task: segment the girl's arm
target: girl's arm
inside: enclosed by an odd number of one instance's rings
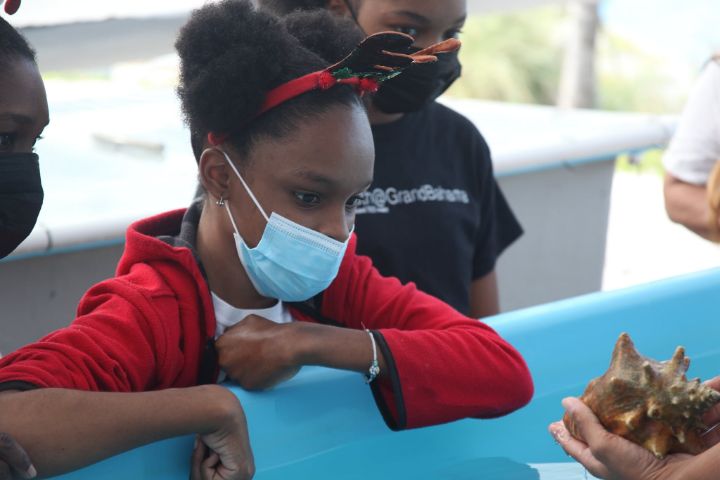
[[[256,315],[251,315],[227,331],[216,342],[220,367],[227,373],[229,377],[245,389],[256,390],[266,389],[290,378],[304,365],[316,365],[339,369],[349,370],[367,374],[373,359],[372,341],[367,331],[302,322],[280,325]],[[386,379],[389,370],[383,354],[376,341],[375,353],[380,371],[378,379]]]
[[[498,314],[500,311],[499,296],[496,271],[494,270],[489,273],[473,281],[470,285],[470,317],[475,318],[483,318]]]
[[[380,377],[373,385],[374,393],[388,424],[396,430],[442,423],[468,417],[493,417],[506,414],[526,404],[530,399],[533,388],[528,368],[518,352],[487,325],[464,316],[439,300],[419,291],[412,285],[401,285],[397,279],[382,277],[367,258],[354,255],[354,241],[352,241],[337,278],[323,296],[322,315],[349,328],[299,322],[287,325],[277,325],[258,317],[248,317],[223,335],[216,343],[221,367],[244,388],[265,388],[290,377],[303,365],[312,364],[367,373],[372,357],[372,343],[365,328],[372,329],[376,343]]]
[[[717,233],[711,230],[709,222],[710,210],[707,198],[706,186],[687,183],[675,177],[669,173],[665,173],[664,194],[666,211],[670,219],[674,222],[682,225],[705,239],[714,240]],[[718,222],[720,226],[720,218]]]
[[[22,392],[14,391],[0,393],[0,431],[8,432],[25,448],[41,476],[51,476],[82,467],[130,449],[167,438],[190,434],[199,434],[203,442],[219,456],[225,478],[240,479],[252,478],[254,467],[244,413],[235,396],[224,388],[214,385],[179,389],[172,389],[141,393],[106,393],[59,389],[40,389]]]

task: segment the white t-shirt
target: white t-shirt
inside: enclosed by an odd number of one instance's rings
[[[663,159],[664,166],[669,173],[684,182],[701,185],[706,184],[710,173],[716,162],[720,160],[720,63],[712,60],[705,68],[693,89],[680,119],[677,130]]]
[[[212,297],[216,320],[216,326],[215,339],[221,336],[225,331],[238,323],[250,315],[256,315],[280,324],[291,323],[293,319],[287,307],[283,302],[279,301],[273,306],[265,309],[242,309],[234,307],[223,300],[212,292]]]

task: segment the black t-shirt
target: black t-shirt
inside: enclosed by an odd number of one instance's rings
[[[476,127],[465,117],[439,103],[433,103],[420,111],[406,115],[396,122],[373,126],[376,154],[374,183],[360,203],[356,220],[359,253],[370,256],[382,275],[398,277],[403,282],[415,282],[420,289],[441,299],[463,313],[469,313],[469,291],[471,282],[484,276],[494,270],[497,257],[522,234],[522,229],[494,179],[489,148]]]

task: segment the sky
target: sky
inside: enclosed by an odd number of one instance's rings
[[[716,0],[604,0],[601,6],[601,15],[605,27],[623,36],[647,51],[675,58],[685,58],[689,63],[698,66],[705,62],[714,52],[720,51],[720,1]]]

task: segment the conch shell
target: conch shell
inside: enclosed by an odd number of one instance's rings
[[[605,374],[591,381],[580,399],[593,411],[606,429],[644,447],[660,459],[669,453],[683,453],[698,454],[705,449],[700,434],[706,428],[701,421],[702,415],[720,400],[720,393],[701,383],[698,378],[688,382],[685,375],[691,361],[685,356],[683,347],[678,346],[670,361],[658,362],[638,354],[628,334],[622,333],[615,346],[610,366]],[[567,413],[563,420],[567,428],[574,436],[578,437],[576,427]]]

